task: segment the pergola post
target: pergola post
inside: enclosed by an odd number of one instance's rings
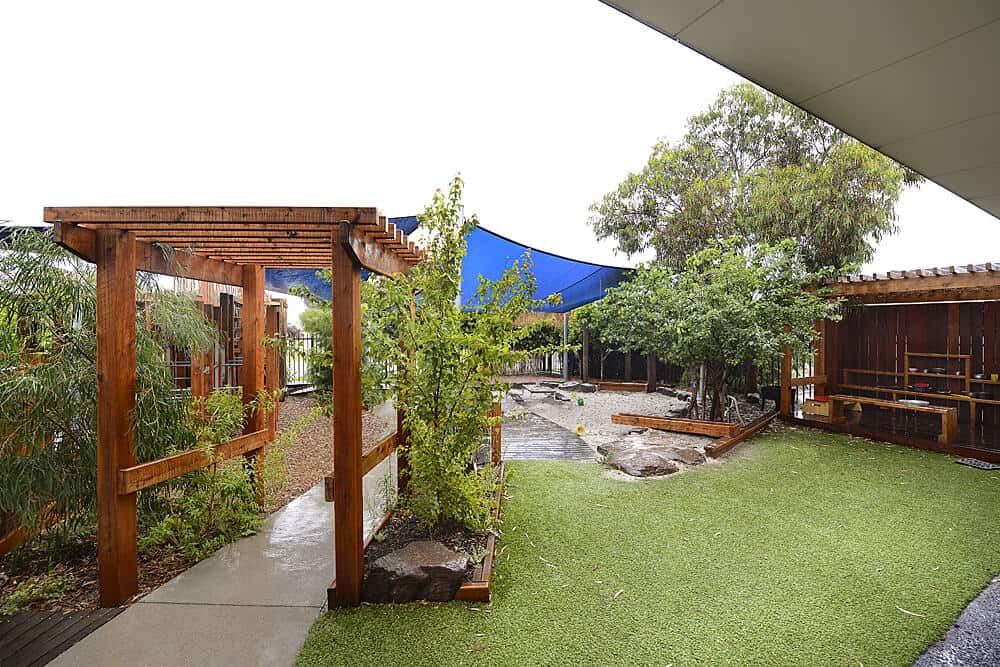
[[[582,382],[589,382],[590,340],[589,326],[584,322],[581,331],[581,378]]]
[[[118,470],[135,465],[133,420],[136,394],[136,247],[134,234],[116,229],[99,229],[96,234],[97,295],[96,308],[97,340],[97,460],[99,600],[102,607],[117,606],[138,592],[136,493],[118,494]]]
[[[364,563],[363,550],[362,441],[361,364],[361,281],[360,266],[335,233],[332,245],[332,331],[333,351],[332,368],[333,390],[333,457],[336,482],[334,490],[334,529],[336,578],[330,601],[335,606],[357,606],[360,602]]]
[[[264,285],[265,273],[263,267],[256,265],[242,265],[241,349],[242,361],[239,375],[244,405],[251,403],[264,388],[264,372],[265,350],[263,346],[264,330]],[[246,418],[244,433],[250,434],[264,429],[264,416],[260,408],[254,408]],[[259,469],[263,464],[263,447],[247,453],[245,458],[255,461],[255,467]],[[254,482],[259,503],[263,501],[263,487],[259,472],[254,473]]]

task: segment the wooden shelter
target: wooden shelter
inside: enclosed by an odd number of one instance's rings
[[[243,350],[239,377],[245,402],[265,389],[265,345],[264,268],[332,268],[334,417],[333,440],[336,578],[331,599],[341,606],[359,604],[363,565],[362,431],[361,412],[361,269],[388,276],[408,272],[425,254],[373,208],[355,207],[47,207],[43,219],[53,224],[56,242],[97,266],[98,468],[98,529],[100,605],[114,607],[137,593],[136,491],[211,463],[201,448],[152,462],[135,462],[132,416],[135,404],[135,346],[136,270],[242,287]],[[248,419],[243,436],[215,448],[216,457],[261,456],[271,435],[257,412]],[[383,448],[383,458],[393,449]]]
[[[830,284],[834,296],[844,298],[842,321],[818,323],[822,336],[811,359],[794,359],[786,353],[781,374],[783,418],[835,430],[1000,463],[1000,264],[981,264],[840,277]],[[804,396],[833,398],[829,415],[802,410]],[[927,406],[907,404],[900,400],[927,401]]]

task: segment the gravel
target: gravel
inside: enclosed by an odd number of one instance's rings
[[[273,512],[310,489],[333,470],[332,453],[332,417],[320,415],[312,420],[309,425],[299,436],[289,450],[285,459],[288,477],[287,482],[277,494],[268,509]],[[365,411],[362,415],[363,447],[366,452],[395,429],[391,408],[380,405],[374,412]],[[284,433],[297,422],[307,417],[317,402],[313,395],[288,396],[280,406],[278,424],[278,434]]]
[[[596,451],[598,445],[617,440],[637,427],[632,426],[611,424],[611,415],[623,412],[651,415],[663,414],[670,406],[676,405],[676,399],[656,393],[599,391],[591,394],[578,394],[584,401],[584,406],[578,406],[575,401],[565,402],[549,398],[528,400],[523,404],[508,398],[504,401],[504,413],[515,413],[523,410],[535,413],[571,430],[582,424],[588,433],[583,436],[584,441]],[[673,443],[682,446],[703,446],[711,442],[713,438],[677,433]]]

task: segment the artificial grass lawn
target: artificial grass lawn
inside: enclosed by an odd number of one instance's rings
[[[963,608],[1000,569],[1000,472],[985,472],[954,464],[949,457],[913,449],[805,431],[765,435],[741,447],[731,461],[658,481],[626,482],[605,478],[598,464],[531,462],[509,463],[509,492],[491,605],[462,604],[365,607],[325,614],[314,625],[299,658],[299,665],[606,664],[907,665],[945,632]]]

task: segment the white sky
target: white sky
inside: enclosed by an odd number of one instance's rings
[[[23,224],[39,221],[43,205],[207,204],[378,205],[390,216],[418,213],[434,191],[459,171],[467,181],[466,206],[489,228],[539,248],[594,261],[629,263],[612,252],[613,242],[597,243],[586,223],[589,204],[641,166],[658,136],[680,137],[686,117],[704,108],[722,88],[740,79],[719,66],[593,0],[530,2],[174,2],[3,2],[0,8],[0,216]],[[870,271],[999,260],[1000,222],[930,183],[905,195],[899,209],[903,233],[883,243]]]

